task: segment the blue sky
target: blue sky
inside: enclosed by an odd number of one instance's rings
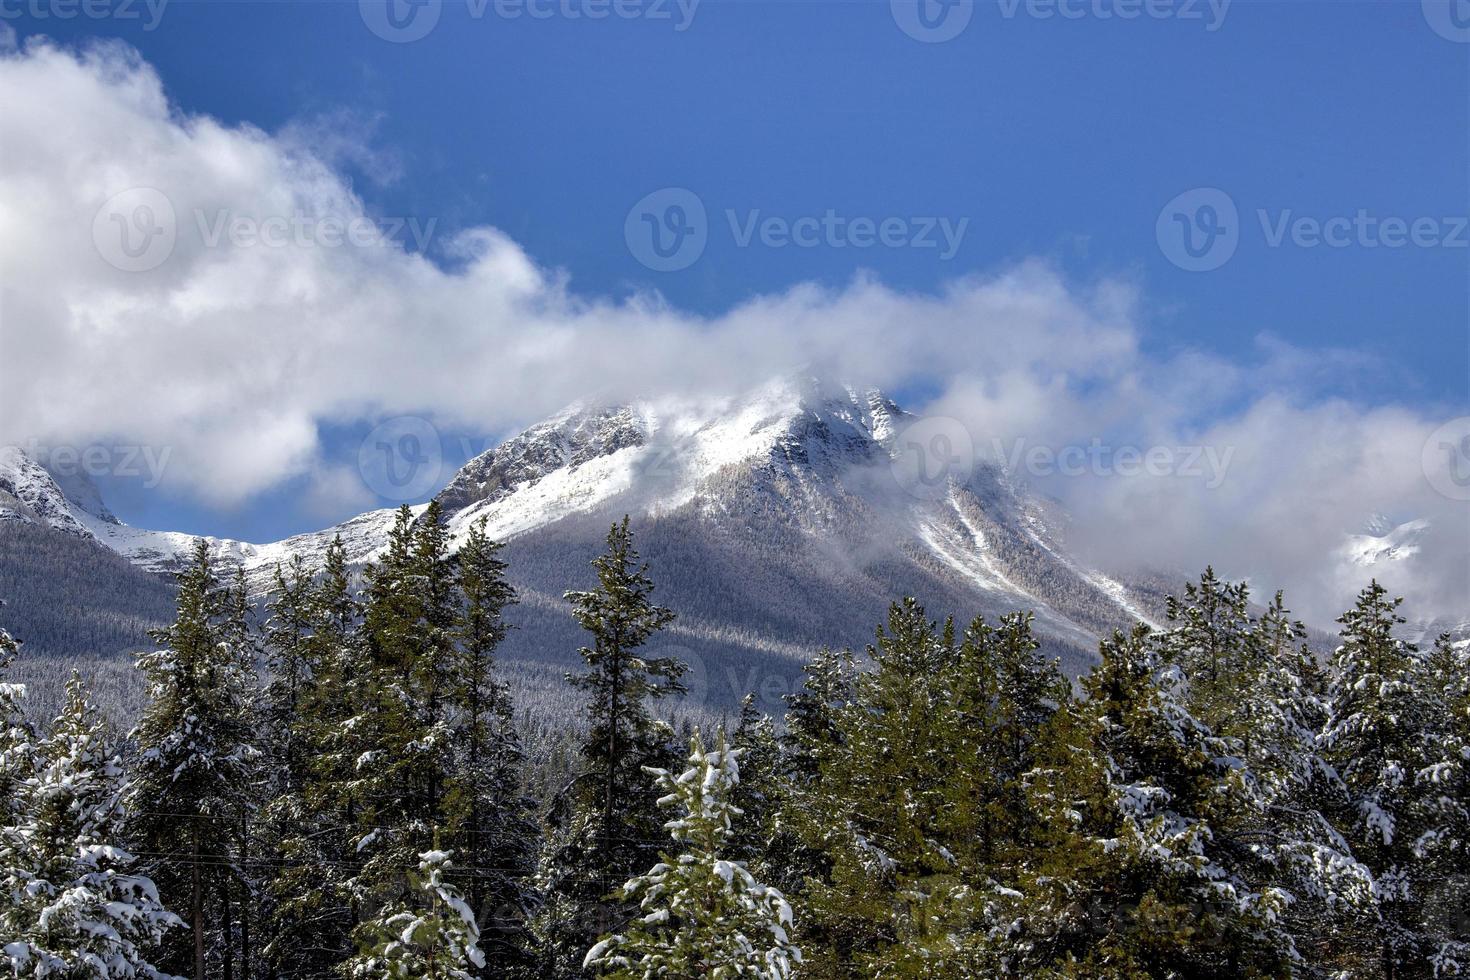
[[[864,269],[894,289],[927,293],[952,280],[1039,256],[1082,282],[1113,276],[1138,284],[1142,345],[1162,358],[1196,348],[1233,358],[1264,332],[1300,348],[1343,348],[1378,359],[1372,368],[1343,375],[1336,395],[1367,403],[1394,401],[1446,416],[1470,404],[1470,299],[1464,229],[1460,247],[1367,247],[1359,236],[1343,247],[1270,242],[1271,228],[1296,218],[1434,219],[1436,234],[1452,236],[1468,208],[1470,47],[1435,34],[1419,2],[1246,2],[1190,5],[1191,18],[1102,18],[1090,1],[1079,19],[1039,18],[1020,7],[977,1],[970,24],[952,41],[922,44],[899,29],[888,2],[701,2],[685,30],[672,3],[669,19],[472,16],[464,0],[444,0],[439,23],[423,40],[390,44],[368,30],[356,2],[171,2],[152,31],[139,21],[11,18],[21,38],[40,32],[65,41],[115,35],[138,49],[179,109],[277,133],[293,125],[352,130],[366,143],[335,159],[372,214],[435,222],[427,254],[451,270],[453,232],[486,225],[503,230],[540,265],[565,271],[578,295],[616,297],[655,288],[676,308],[712,317],[751,297],[812,280],[838,289]],[[958,248],[850,247],[741,247],[730,219],[819,217],[829,210],[844,218],[966,221]],[[322,523],[296,505],[290,481],[231,508],[119,485],[108,488],[131,521],[264,539]],[[625,244],[624,223],[635,201],[666,186],[691,189],[708,211],[708,245],[691,267],[666,273],[647,269]],[[1220,188],[1239,210],[1238,247],[1219,269],[1185,272],[1161,250],[1156,225],[1166,201],[1196,187]],[[327,455],[351,453],[371,419],[322,428]]]

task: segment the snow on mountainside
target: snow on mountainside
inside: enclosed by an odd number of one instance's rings
[[[805,378],[784,378],[737,397],[647,399],[623,405],[576,404],[468,462],[437,496],[456,540],[483,517],[492,536],[505,541],[527,614],[545,620],[536,635],[562,652],[575,651],[577,637],[565,628],[560,592],[583,584],[608,522],[631,513],[665,601],[682,613],[676,635],[695,657],[702,643],[714,658],[727,659],[732,650],[787,656],[828,644],[863,644],[891,598],[919,594],[936,615],[1035,609],[1038,627],[1071,659],[1086,658],[1099,634],[1137,618],[1158,618],[1154,599],[1069,557],[1056,531],[1065,520],[1047,502],[1018,490],[998,467],[965,457],[955,472],[927,473],[927,484],[904,479],[905,454],[927,450],[905,439],[916,420],[877,390],[861,390]],[[69,495],[43,469],[13,449],[0,458],[0,514],[91,537],[142,568],[161,573],[177,567],[197,540],[191,535],[134,528],[117,522],[95,494],[80,486]],[[383,546],[395,513],[390,509],[366,513],[335,527],[264,545],[208,538],[216,556],[243,564],[254,590],[264,591],[275,566],[297,553],[314,565],[333,535],[341,533],[353,563],[369,562]]]

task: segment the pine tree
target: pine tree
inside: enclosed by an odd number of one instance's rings
[[[1170,629],[1156,638],[1163,662],[1178,668],[1185,683],[1185,706],[1219,740],[1223,753],[1240,761],[1238,804],[1228,826],[1218,823],[1214,828],[1224,861],[1257,892],[1272,889],[1293,898],[1283,917],[1299,949],[1318,947],[1371,905],[1371,874],[1358,862],[1319,804],[1331,796],[1338,781],[1316,742],[1324,714],[1314,656],[1302,643],[1306,627],[1292,619],[1280,591],[1258,617],[1252,613],[1247,585],[1222,582],[1208,567],[1197,585],[1187,584],[1183,599],[1169,598]]]
[[[787,794],[782,772],[783,762],[780,744],[772,719],[760,713],[755,707],[753,694],[743,698],[736,728],[730,738],[731,749],[739,755],[741,775],[733,790],[732,801],[735,811],[728,847],[729,853],[752,869],[764,873],[764,862],[776,833],[777,815]]]
[[[19,820],[0,829],[0,937],[0,968],[17,977],[167,977],[150,960],[151,952],[180,920],[161,905],[153,881],[126,871],[135,859],[120,846],[124,821],[122,767],[96,707],[87,699],[80,677],[73,671],[62,710],[36,754],[36,773],[22,783],[12,799],[19,809]]]
[[[810,739],[816,776],[792,787],[793,804],[782,817],[821,858],[804,884],[802,903],[810,912],[803,934],[808,976],[979,976],[995,968],[990,936],[1001,925],[998,917],[1013,899],[1010,841],[1018,837],[1022,774],[1030,768],[1034,734],[1067,692],[1057,668],[1040,660],[1028,616],[1007,617],[997,629],[977,618],[960,640],[951,623],[931,623],[913,599],[894,605],[869,654],[874,669],[857,676],[830,716],[830,732]],[[802,702],[810,721],[821,718],[833,692]],[[824,687],[836,680],[824,666]]]
[[[138,664],[150,683],[150,702],[132,736],[140,750],[128,796],[129,836],[137,845],[145,872],[157,883],[165,905],[187,916],[193,948],[176,942],[167,949],[161,967],[190,972],[197,978],[231,974],[234,950],[230,895],[242,882],[243,827],[257,779],[255,738],[250,709],[254,676],[253,651],[242,643],[249,630],[243,619],[244,597],[220,582],[204,541],[199,541],[190,564],[178,574],[178,617],[173,625],[155,635],[164,648],[139,658]]]
[[[566,593],[576,618],[593,642],[580,650],[589,672],[567,679],[588,696],[588,732],[582,748],[583,771],[564,789],[552,807],[553,839],[538,876],[547,899],[536,920],[537,941],[548,972],[557,977],[581,976],[583,953],[597,936],[614,928],[629,910],[613,895],[618,886],[657,853],[659,825],[656,788],[644,768],[670,768],[672,731],[651,717],[648,702],[684,691],[680,679],[688,667],[674,658],[644,658],[639,651],[653,635],[673,621],[674,613],[652,602],[653,584],[634,547],[627,517],[609,531],[606,553],[593,561],[599,582],[597,590]]]
[[[417,875],[410,875],[410,890],[390,904],[358,930],[365,948],[344,967],[347,976],[364,980],[474,980],[485,965],[485,958],[478,946],[479,933],[474,914],[457,889],[447,880],[454,867],[447,852],[435,849],[420,854]]]
[[[279,793],[265,811],[267,842],[279,868],[268,882],[269,941],[263,952],[278,975],[323,976],[350,956],[355,903],[350,888],[358,857],[349,840],[356,822],[350,786],[354,780],[357,743],[348,724],[353,715],[353,683],[361,646],[355,634],[360,618],[341,537],[337,535],[327,549],[321,575],[312,581],[299,566],[278,578],[273,617],[267,631],[272,654],[287,667],[278,673],[273,695],[267,699],[278,723],[289,727],[275,742]],[[297,684],[281,680],[295,673]],[[281,704],[295,704],[288,713]]]
[[[1334,654],[1329,696],[1330,714],[1321,739],[1344,788],[1338,823],[1358,859],[1372,870],[1377,917],[1366,929],[1340,937],[1347,967],[1389,978],[1428,976],[1437,943],[1424,924],[1424,904],[1434,887],[1431,863],[1420,859],[1425,834],[1437,829],[1435,768],[1441,761],[1449,719],[1440,700],[1432,696],[1420,651],[1394,634],[1405,619],[1397,612],[1402,599],[1392,599],[1376,580],[1360,593],[1354,608],[1340,618],[1342,642]]]
[[[1227,755],[1224,744],[1185,707],[1186,680],[1141,625],[1128,634],[1117,633],[1100,646],[1101,661],[1084,682],[1085,701],[1058,712],[1039,751],[1040,763],[1027,779],[1045,847],[1033,857],[1028,881],[1023,881],[1010,968],[1020,973],[1118,977],[1230,977],[1287,975],[1295,965],[1295,950],[1279,919],[1290,898],[1277,889],[1255,891],[1231,863],[1227,832],[1250,804],[1238,762]]]
[[[1434,751],[1438,758],[1415,774],[1415,787],[1425,792],[1423,814],[1427,819],[1413,845],[1414,856],[1424,867],[1424,879],[1428,888],[1423,904],[1423,926],[1430,952],[1430,964],[1434,976],[1470,976],[1470,873],[1465,869],[1470,868],[1470,654],[1454,645],[1448,635],[1440,635],[1425,662],[1420,690],[1438,706],[1446,723]]]
[[[14,824],[18,817],[18,797],[12,788],[20,785],[35,772],[36,732],[24,713],[26,686],[0,680],[0,826]],[[0,678],[4,677],[12,666],[20,646],[5,629],[0,629]],[[5,604],[0,600],[0,611]]]
[[[697,735],[692,739],[688,769],[676,777],[664,769],[651,771],[666,792],[659,804],[679,811],[666,826],[680,853],[662,855],[658,865],[624,885],[623,899],[639,903],[640,914],[625,931],[604,938],[588,952],[585,962],[610,980],[652,980],[671,977],[754,978],[786,980],[801,961],[801,952],[789,940],[792,911],[779,891],[758,883],[742,862],[726,858],[733,823],[740,813],[730,800],[739,782],[738,752],[727,749],[723,737],[715,751],[706,752]]]
[[[508,686],[497,676],[495,651],[510,630],[503,613],[517,598],[505,576],[507,565],[499,556],[502,545],[489,539],[484,519],[471,526],[458,557],[458,586],[465,605],[457,627],[458,649],[447,694],[454,707],[455,760],[447,804],[450,816],[449,840],[466,859],[466,893],[478,920],[484,923],[481,942],[491,970],[502,972],[524,965],[526,956],[521,930],[532,903],[528,882],[533,872],[538,829],[531,818],[531,803],[520,790],[524,758]]]
[[[366,917],[399,906],[413,889],[408,878],[421,853],[432,850],[432,833],[447,823],[443,803],[453,745],[451,727],[442,709],[452,652],[452,570],[438,508],[432,503],[417,526],[407,505],[401,508],[381,560],[367,571],[368,588],[364,605],[362,660],[353,681],[355,715],[347,723],[358,751],[347,790],[353,802],[356,826],[349,841],[360,862],[350,886]],[[357,943],[371,942],[371,917],[358,930]]]

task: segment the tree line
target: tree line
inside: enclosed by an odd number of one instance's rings
[[[1341,641],[1329,657],[1313,653],[1279,593],[1264,606],[1210,570],[1169,601],[1166,628],[1138,626],[1103,639],[1095,667],[1074,686],[1042,652],[1029,615],[936,621],[912,598],[895,603],[866,652],[826,651],[811,661],[781,720],[761,715],[748,697],[738,719],[702,738],[658,720],[655,703],[683,694],[684,662],[643,652],[675,614],[659,605],[626,518],[610,530],[592,589],[565,594],[586,639],[583,672],[568,676],[586,710],[566,723],[579,752],[545,800],[525,793],[528,757],[496,655],[517,597],[483,522],[454,551],[436,503],[418,519],[403,508],[381,557],[355,578],[337,540],[314,570],[299,557],[279,570],[261,623],[238,568],[217,567],[202,542],[178,578],[176,618],[138,662],[150,691],[140,722],[123,738],[109,730],[76,674],[57,717],[43,727],[27,716],[23,686],[0,683],[0,971],[34,978],[602,978],[1097,977],[1438,977],[1470,974],[1470,673],[1466,649],[1444,636],[1423,650],[1399,638],[1399,603],[1373,582],[1339,621]],[[0,672],[19,646],[0,630]]]

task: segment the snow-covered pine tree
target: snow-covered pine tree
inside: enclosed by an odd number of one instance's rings
[[[1208,567],[1197,584],[1187,584],[1182,599],[1168,599],[1169,629],[1155,637],[1163,662],[1182,671],[1185,707],[1220,740],[1225,755],[1241,759],[1239,795],[1229,823],[1215,826],[1222,861],[1258,892],[1275,888],[1293,899],[1282,917],[1300,951],[1318,947],[1371,905],[1371,873],[1353,858],[1350,848],[1321,809],[1321,801],[1331,798],[1337,780],[1316,743],[1324,712],[1314,654],[1302,643],[1306,627],[1292,619],[1280,591],[1258,617],[1251,610],[1248,586],[1224,582]]]
[[[470,528],[458,556],[458,587],[465,605],[457,627],[458,648],[447,695],[453,706],[454,761],[447,798],[449,822],[445,838],[462,857],[468,878],[463,887],[481,928],[481,948],[486,952],[487,968],[500,975],[525,964],[528,955],[523,933],[525,918],[533,904],[528,882],[534,871],[538,829],[532,818],[532,802],[520,791],[524,756],[516,727],[509,688],[497,674],[495,652],[509,631],[504,612],[517,598],[505,576],[507,565],[499,556],[502,545],[489,539],[484,518]]]
[[[286,787],[265,810],[266,828],[274,834],[272,854],[279,866],[266,885],[269,939],[263,954],[278,975],[325,976],[351,955],[354,901],[348,886],[358,857],[349,840],[356,822],[351,794],[357,743],[347,724],[354,713],[352,686],[361,647],[356,634],[361,612],[354,596],[343,544],[339,535],[327,548],[321,575],[303,586],[295,568],[277,587],[271,628],[267,630],[274,656],[293,663],[302,681],[295,689],[295,713],[281,719],[291,728],[285,742],[300,761],[293,774],[277,777]],[[278,683],[275,693],[289,697],[292,686]]]
[[[346,975],[357,980],[476,980],[487,963],[478,945],[479,933],[475,916],[457,888],[448,881],[454,865],[448,853],[436,848],[419,855],[417,874],[408,875],[410,888],[379,911],[377,915],[359,928],[363,950],[343,967]]]
[[[665,770],[651,770],[667,794],[658,802],[679,814],[665,825],[677,846],[677,853],[664,855],[650,871],[625,883],[623,899],[639,903],[639,914],[626,929],[603,938],[587,953],[585,963],[609,980],[661,980],[677,977],[788,979],[802,958],[789,938],[793,912],[779,891],[757,882],[743,863],[727,857],[732,823],[739,814],[731,799],[740,778],[736,751],[727,749],[723,736],[716,750],[706,752],[696,733],[691,743],[688,769],[676,776]]]
[[[550,839],[537,876],[545,899],[533,925],[543,967],[552,978],[584,976],[583,956],[596,937],[617,927],[631,910],[614,895],[621,883],[649,863],[657,853],[660,834],[656,785],[644,768],[671,768],[675,758],[670,727],[652,718],[647,702],[684,691],[680,680],[688,666],[674,658],[648,658],[640,652],[649,639],[673,620],[675,614],[653,602],[654,585],[635,548],[627,516],[608,533],[606,552],[592,562],[599,580],[596,590],[566,593],[576,618],[593,642],[579,651],[589,670],[567,680],[588,695],[588,731],[582,749],[583,769],[553,802]]]
[[[1362,930],[1340,933],[1333,942],[1337,964],[1349,972],[1395,978],[1429,976],[1441,942],[1426,918],[1426,905],[1438,886],[1435,863],[1425,859],[1431,837],[1443,829],[1442,780],[1459,760],[1445,758],[1453,723],[1426,670],[1426,662],[1415,646],[1395,635],[1404,620],[1398,611],[1402,599],[1392,599],[1376,580],[1360,593],[1353,609],[1341,616],[1341,643],[1334,653],[1329,694],[1329,717],[1321,738],[1327,754],[1345,789],[1337,822],[1357,858],[1372,870],[1377,916]]]
[[[355,828],[350,842],[361,863],[349,887],[360,903],[365,922],[358,930],[357,944],[372,941],[366,926],[381,909],[398,907],[412,890],[409,875],[423,853],[433,849],[432,832],[447,823],[443,807],[454,745],[446,713],[445,690],[452,652],[453,603],[451,562],[437,504],[431,504],[417,524],[408,506],[401,507],[382,558],[368,570],[364,608],[362,662],[352,681],[355,715],[346,723],[357,751],[347,791],[354,804]]]
[[[24,713],[25,686],[4,680],[21,646],[7,631],[0,627],[0,827],[15,823],[18,812],[18,797],[13,790],[35,772],[36,732]],[[0,599],[0,611],[5,603]]]
[[[1020,975],[1217,978],[1286,975],[1295,967],[1294,948],[1279,920],[1289,898],[1276,890],[1255,891],[1229,863],[1230,850],[1221,839],[1247,804],[1238,760],[1230,758],[1220,740],[1186,709],[1183,673],[1161,655],[1146,625],[1117,634],[1100,645],[1101,662],[1084,681],[1086,700],[1058,712],[1039,751],[1040,763],[1027,779],[1046,847],[1034,856],[1019,905],[1010,969]]]
[[[803,885],[805,976],[834,978],[861,975],[973,976],[996,968],[988,943],[1000,912],[1015,895],[1000,879],[1016,832],[1021,773],[1029,768],[1032,729],[1055,707],[1045,702],[1066,695],[1060,676],[1037,658],[1027,616],[1009,617],[998,630],[977,619],[960,642],[952,625],[931,623],[913,599],[894,605],[868,656],[875,668],[854,678],[850,701],[831,714],[832,734],[813,740],[815,777],[795,785],[782,821],[795,827],[805,845],[820,856]]]
[[[1447,721],[1436,751],[1439,759],[1415,774],[1416,785],[1425,793],[1426,826],[1414,843],[1414,855],[1427,866],[1426,880],[1430,883],[1423,907],[1424,930],[1430,942],[1430,964],[1436,977],[1470,976],[1470,777],[1470,643],[1457,648],[1448,635],[1441,635],[1425,660],[1421,690],[1442,704]]]
[[[36,774],[20,783],[12,798],[20,818],[0,831],[0,970],[14,977],[167,978],[151,961],[151,955],[169,929],[183,924],[160,904],[153,881],[127,871],[135,859],[122,848],[124,774],[115,748],[106,734],[106,726],[75,671],[67,684],[64,705],[36,754]]]
[[[232,966],[235,950],[230,894],[241,885],[244,823],[259,779],[251,705],[255,697],[253,651],[242,641],[248,634],[242,597],[220,582],[205,541],[199,540],[190,563],[178,573],[177,620],[155,636],[164,648],[139,658],[138,665],[149,681],[150,701],[131,736],[139,749],[126,802],[129,816],[128,836],[140,858],[140,869],[157,883],[164,904],[186,918],[189,940],[170,940],[159,965],[174,973],[190,973],[197,979],[223,975]]]
[[[764,861],[771,848],[777,814],[786,795],[781,748],[772,719],[757,710],[753,694],[747,694],[742,700],[736,728],[729,738],[732,750],[739,753],[741,777],[734,789],[732,799],[736,812],[728,847],[729,853],[756,873],[764,873]]]

